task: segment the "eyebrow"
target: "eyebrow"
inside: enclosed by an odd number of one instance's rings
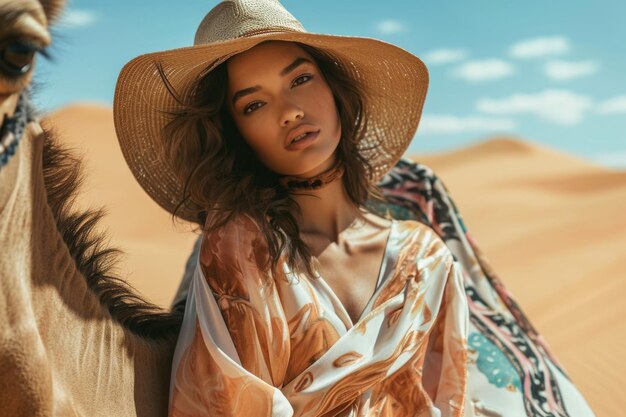
[[[281,76],[285,76],[292,72],[296,68],[304,63],[308,63],[312,64],[312,61],[304,57],[298,57],[290,64],[283,69],[280,73]],[[247,88],[237,91],[233,96],[232,100],[233,106],[237,100],[243,97],[243,96],[251,94],[260,90],[261,87],[258,85],[251,87]]]

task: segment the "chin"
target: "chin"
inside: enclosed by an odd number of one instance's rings
[[[330,168],[333,164],[335,160],[335,154],[331,152],[331,154],[319,159],[315,162],[311,162],[304,164],[300,164],[297,168],[297,173],[289,174],[298,176],[309,177],[317,175],[325,171]]]
[[[335,159],[336,151],[338,144],[338,142],[332,146],[317,147],[313,146],[300,152],[296,155],[289,153],[280,156],[281,160],[264,161],[265,166],[280,175],[295,176],[313,176],[326,170],[332,165]],[[290,163],[285,164],[286,160]]]

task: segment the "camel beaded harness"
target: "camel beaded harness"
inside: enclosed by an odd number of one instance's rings
[[[10,117],[6,117],[0,131],[0,170],[7,165],[10,159],[15,153],[22,137],[27,123],[33,120],[33,112],[29,102],[27,92],[22,92],[19,97],[17,106],[14,115]]]

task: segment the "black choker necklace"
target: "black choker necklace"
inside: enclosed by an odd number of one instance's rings
[[[332,182],[343,175],[344,171],[344,165],[338,160],[332,167],[315,176],[308,178],[296,176],[281,176],[279,181],[282,186],[289,191],[310,190],[316,190]]]

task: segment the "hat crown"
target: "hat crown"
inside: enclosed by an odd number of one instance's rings
[[[204,18],[197,29],[194,42],[195,45],[205,44],[276,31],[290,31],[305,32],[304,27],[292,14],[288,12],[278,0],[225,0],[216,5]]]

